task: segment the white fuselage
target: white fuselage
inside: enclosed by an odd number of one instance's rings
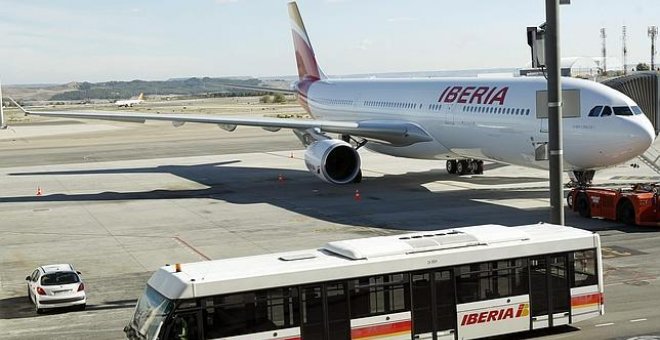
[[[538,146],[548,142],[548,118],[542,118],[546,103],[540,99],[537,107],[537,92],[546,91],[547,82],[543,77],[515,78],[367,79],[317,80],[309,86],[305,100],[311,115],[316,119],[356,121],[375,119],[382,120],[404,120],[418,123],[435,140],[404,147],[396,147],[380,143],[368,143],[367,147],[378,152],[401,157],[432,159],[474,158],[538,168],[548,168],[548,160],[536,160],[535,153]],[[589,116],[590,110],[597,106],[624,107],[637,107],[634,101],[619,92],[595,82],[570,78],[562,78],[563,91],[572,91],[572,107],[564,105],[563,134],[564,168],[568,170],[596,169],[616,165],[642,154],[656,138],[652,125],[644,114],[629,115]]]

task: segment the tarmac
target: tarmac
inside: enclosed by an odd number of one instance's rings
[[[47,124],[19,125],[0,131],[0,330],[2,339],[116,339],[124,337],[123,330],[150,275],[162,265],[318,247],[331,240],[394,234],[414,230],[432,230],[491,223],[511,226],[547,221],[550,217],[547,172],[487,162],[484,175],[459,177],[446,174],[444,161],[403,160],[361,150],[364,180],[360,184],[337,186],[324,183],[306,170],[300,144],[290,131],[271,133],[255,128],[240,128],[231,134],[212,126],[190,124],[176,129],[167,124],[139,125],[123,123],[54,121]],[[660,296],[660,231],[653,228],[630,227],[609,221],[583,219],[566,210],[566,224],[600,233],[605,251],[604,267],[606,315],[548,332],[525,333],[519,336],[548,339],[623,339],[644,335],[660,336],[660,311],[656,306]],[[61,310],[37,315],[26,294],[25,278],[36,266],[54,263],[73,263],[84,275],[89,304],[86,311]],[[660,180],[660,176],[640,164],[639,168],[624,166],[597,172],[597,183],[620,183]],[[361,200],[354,199],[359,189]]]

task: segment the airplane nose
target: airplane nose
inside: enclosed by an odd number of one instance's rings
[[[633,148],[641,154],[645,152],[653,143],[655,140],[656,135],[654,129],[652,125],[648,119],[644,119],[640,121],[635,121],[630,133],[630,141],[633,145]]]

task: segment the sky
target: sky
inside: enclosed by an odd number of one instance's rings
[[[296,72],[286,0],[0,0],[0,78],[6,84],[66,83],[71,81],[156,80],[184,77],[261,76],[292,75]],[[526,43],[526,27],[538,25],[545,21],[545,0],[299,0],[298,4],[321,68],[330,75],[475,69],[525,66],[530,60],[529,48]],[[562,57],[599,56],[601,52],[600,28],[606,27],[608,55],[621,58],[621,27],[626,24],[628,32],[628,62],[650,62],[650,40],[647,35],[647,26],[660,24],[660,0],[572,0],[572,4],[561,6],[560,36]]]

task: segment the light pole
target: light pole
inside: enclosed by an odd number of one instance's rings
[[[654,71],[655,69],[655,63],[654,63],[656,51],[655,48],[655,42],[657,37],[658,31],[658,27],[654,25],[655,26],[649,26],[647,31],[648,35],[651,40],[651,70]]]
[[[549,157],[550,183],[550,191],[551,223],[560,225],[564,225],[563,186],[563,148],[562,125],[562,113],[561,102],[562,100],[560,71],[559,24],[558,15],[560,2],[563,4],[571,2],[564,0],[546,0],[546,33],[545,46],[548,88]]]

